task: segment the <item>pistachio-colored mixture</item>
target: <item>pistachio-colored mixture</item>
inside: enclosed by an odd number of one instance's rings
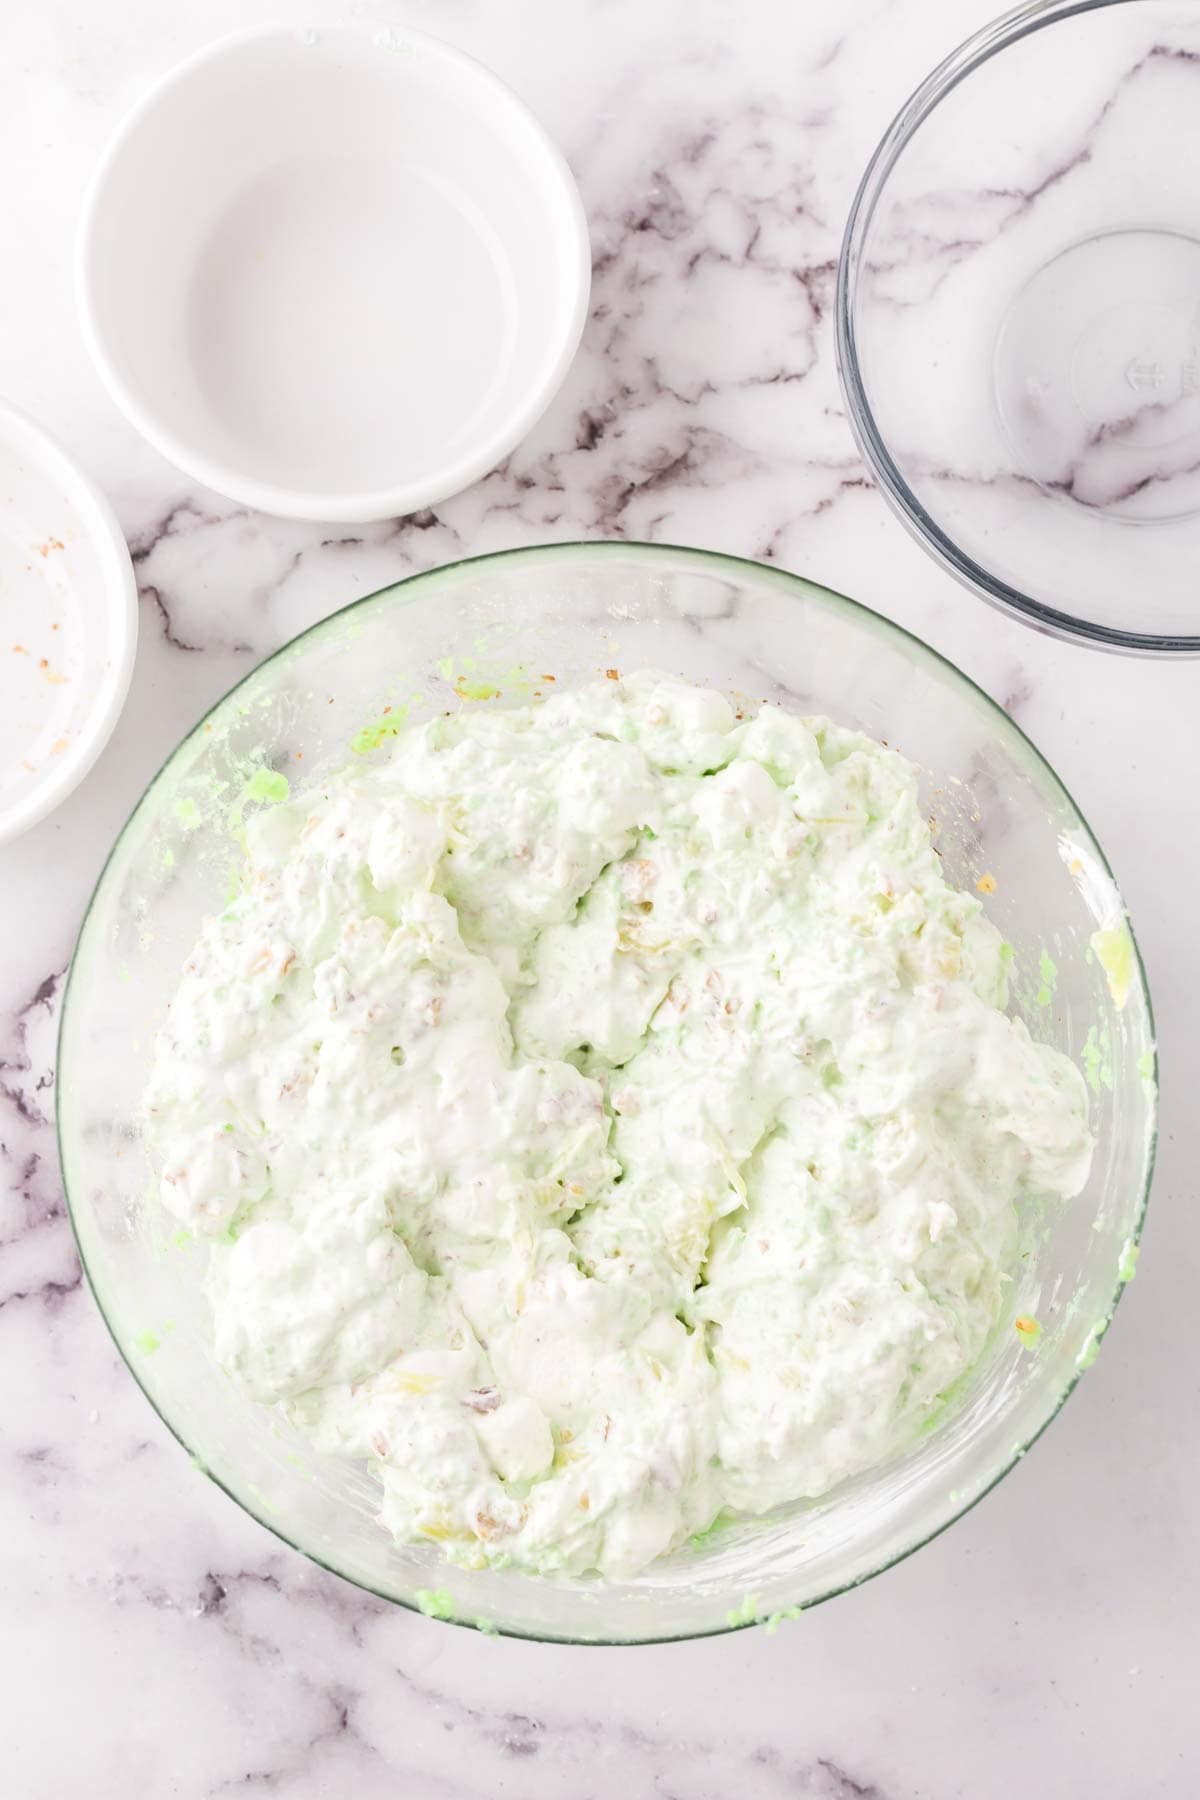
[[[382,1519],[401,1539],[436,1543],[456,1562],[629,1577],[728,1510],[756,1512],[812,1495],[905,1450],[1003,1318],[1021,1207],[1081,1189],[1091,1154],[1083,1077],[1005,1012],[1008,951],[976,899],[945,884],[906,761],[860,734],[768,707],[741,723],[720,694],[642,673],[509,710],[469,710],[406,730],[371,760],[254,817],[240,895],[202,930],[158,1043],[146,1105],[167,1208],[211,1244],[207,1281],[218,1358],[257,1398],[280,1407],[321,1450],[369,1460],[382,1479]]]

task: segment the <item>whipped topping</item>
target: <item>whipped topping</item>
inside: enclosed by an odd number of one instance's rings
[[[916,772],[897,754],[855,732],[768,706],[742,720],[719,693],[642,673],[507,710],[468,710],[407,729],[370,760],[253,817],[240,893],[201,933],[160,1036],[145,1106],[164,1206],[209,1244],[207,1283],[217,1358],[260,1402],[280,1407],[319,1450],[369,1461],[381,1477],[383,1522],[402,1540],[437,1544],[452,1561],[628,1578],[729,1511],[753,1513],[812,1496],[903,1452],[982,1353],[1004,1312],[1022,1207],[1079,1192],[1091,1158],[1085,1083],[1074,1065],[1005,1013],[1010,952],[974,897],[947,886],[919,803]]]

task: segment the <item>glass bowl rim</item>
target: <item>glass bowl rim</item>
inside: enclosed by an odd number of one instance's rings
[[[1139,0],[1029,0],[995,19],[958,44],[915,88],[892,119],[868,161],[851,204],[838,261],[835,303],[836,363],[853,437],[895,515],[933,559],[983,600],[1046,635],[1107,650],[1143,656],[1200,655],[1200,635],[1144,632],[1102,624],[1052,606],[991,573],[948,534],[917,497],[889,450],[871,406],[861,368],[855,312],[859,265],[880,199],[897,164],[911,140],[948,95],[994,57],[1030,35],[1067,19],[1116,6],[1135,5]]]
[[[163,1425],[194,1461],[194,1452],[181,1428],[168,1417],[140,1376],[131,1338],[128,1348],[105,1306],[83,1248],[66,1171],[61,1073],[79,952],[110,869],[128,833],[175,762],[219,711],[264,670],[360,609],[393,593],[410,602],[421,587],[472,566],[552,560],[577,552],[584,557],[692,563],[700,569],[763,580],[785,592],[816,597],[830,612],[847,614],[857,626],[895,641],[978,701],[1067,802],[1120,900],[1134,953],[1134,967],[1152,1041],[1151,1126],[1144,1151],[1141,1193],[1129,1242],[1137,1246],[1143,1232],[1157,1150],[1158,1067],[1152,1001],[1140,946],[1105,852],[1066,785],[1020,725],[971,676],[907,628],[838,591],[782,568],[723,552],[633,539],[562,540],[522,546],[460,559],[412,573],[345,604],[288,639],[239,678],[195,722],[152,774],[108,851],[87,902],[66,975],[56,1039],[55,1124],[57,1150],[68,1219],[82,1271],[102,1319],[129,1374]],[[884,1573],[936,1539],[983,1500],[1016,1465],[1059,1414],[1085,1372],[1077,1367],[1038,1427],[1010,1451],[977,1495],[864,1573],[834,1585],[803,1605],[806,1612]],[[764,1622],[756,1617],[703,1628],[634,1638],[584,1638],[562,1633],[497,1626],[497,1635],[518,1640],[593,1648],[644,1647],[722,1636]],[[344,1571],[288,1534],[261,1505],[252,1505],[203,1464],[196,1465],[241,1510],[285,1545],[327,1572],[378,1599],[418,1614],[420,1607]],[[1106,1311],[1103,1338],[1127,1283],[1114,1276]],[[443,1622],[478,1630],[473,1618],[449,1617]]]

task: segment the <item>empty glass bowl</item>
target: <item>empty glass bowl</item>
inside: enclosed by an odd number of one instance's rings
[[[448,1590],[438,1606],[463,1621],[550,1640],[638,1642],[699,1635],[825,1598],[885,1567],[942,1529],[997,1481],[1053,1416],[1100,1342],[1141,1224],[1153,1154],[1153,1037],[1148,995],[1130,939],[1112,991],[1090,941],[1098,929],[1124,932],[1124,908],[1102,854],[1068,793],[1015,724],[962,674],[904,631],[845,598],[780,571],[704,552],[614,543],[526,549],[437,569],[367,598],[304,633],[249,675],[184,741],[150,786],[118,840],[91,902],[70,974],[63,1012],[58,1091],[61,1159],[82,1261],[118,1345],[154,1405],[205,1473],[281,1537],[364,1588],[409,1605],[423,1589]],[[159,1209],[142,1144],[141,1099],[154,1036],[205,912],[223,907],[238,854],[234,833],[269,767],[298,785],[363,756],[387,756],[377,724],[404,703],[414,719],[472,704],[508,706],[553,675],[561,687],[616,669],[656,668],[725,689],[747,706],[769,699],[803,713],[826,713],[894,744],[920,766],[937,844],[955,883],[994,890],[988,910],[1016,948],[1016,1003],[1032,1030],[1091,1068],[1097,1151],[1088,1190],[1045,1222],[1039,1250],[1016,1271],[1011,1304],[1042,1321],[1039,1344],[1026,1350],[1007,1320],[953,1411],[904,1458],[820,1500],[734,1527],[625,1583],[538,1580],[510,1571],[464,1573],[388,1538],[375,1520],[378,1486],[366,1467],[315,1454],[270,1413],[249,1400],[212,1361],[200,1284],[203,1250],[175,1236]],[[1058,965],[1055,993],[1039,995],[1042,953]]]
[[[839,361],[852,427],[888,498],[925,547],[979,594],[1045,630],[1135,652],[1200,652],[1200,266],[1200,9],[1168,0],[1034,0],[975,35],[936,68],[897,115],[867,168],[852,209],[840,262],[837,314]]]

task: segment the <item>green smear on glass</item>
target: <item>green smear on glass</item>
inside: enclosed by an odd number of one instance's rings
[[[244,790],[244,799],[272,804],[278,804],[287,800],[290,790],[289,782],[283,774],[269,768],[259,768],[249,779]]]
[[[493,1638],[499,1635],[497,1627],[490,1621],[484,1618],[478,1618],[474,1621],[475,1629],[482,1635]]]
[[[175,816],[187,829],[193,829],[201,825],[201,816],[200,811],[194,799],[189,796],[185,796],[177,800],[174,807]]]
[[[1141,1054],[1136,1065],[1139,1074],[1143,1081],[1149,1084],[1153,1082],[1155,1057],[1153,1051],[1147,1050]]]
[[[1100,930],[1091,935],[1090,944],[1105,973],[1110,994],[1118,1010],[1124,1009],[1134,973],[1134,955],[1132,941],[1127,927],[1123,925],[1117,928]]]
[[[1127,1239],[1123,1247],[1118,1264],[1118,1278],[1123,1283],[1128,1283],[1134,1279],[1140,1252],[1139,1246],[1134,1243],[1132,1239]]]
[[[475,673],[481,668],[476,658],[466,657],[456,660],[447,656],[436,665],[438,674],[449,684],[460,699],[481,701],[497,697],[501,691],[494,680],[479,678]]]
[[[773,1635],[783,1623],[800,1619],[805,1608],[797,1605],[776,1611],[768,1616],[765,1622],[765,1632],[767,1636]]]
[[[453,1601],[451,1593],[446,1588],[432,1589],[423,1588],[416,1591],[415,1598],[418,1608],[425,1616],[436,1619],[449,1620],[453,1618]]]
[[[947,1414],[957,1403],[970,1384],[972,1371],[967,1371],[938,1393],[930,1404],[930,1409],[920,1421],[919,1428],[920,1435],[928,1435],[937,1429],[944,1420]]]
[[[747,1593],[738,1607],[730,1609],[726,1616],[727,1623],[732,1629],[752,1624],[758,1620],[760,1612],[760,1595]]]
[[[397,736],[407,719],[408,707],[387,708],[379,719],[361,729],[350,741],[350,750],[357,755],[364,755],[376,749],[385,741]]]
[[[1039,961],[1039,976],[1041,985],[1035,996],[1035,1004],[1042,1007],[1048,1006],[1053,998],[1057,983],[1057,966],[1046,950],[1042,949]]]
[[[438,675],[451,686],[458,698],[469,701],[484,701],[499,697],[506,690],[527,693],[532,685],[528,669],[521,663],[502,668],[483,660],[471,657],[452,658],[447,656],[436,665]]]
[[[144,1329],[135,1335],[134,1342],[136,1347],[142,1354],[149,1355],[157,1351],[160,1346],[160,1340],[154,1332],[148,1329]]]
[[[1111,1039],[1106,1028],[1101,1031],[1092,1025],[1089,1029],[1082,1053],[1082,1061],[1087,1082],[1094,1093],[1099,1093],[1102,1085],[1111,1090],[1113,1086],[1113,1073],[1110,1056]]]
[[[1108,1319],[1097,1322],[1092,1328],[1076,1360],[1077,1369],[1081,1372],[1085,1371],[1093,1365],[1099,1353],[1100,1344],[1108,1326]]]
[[[720,1512],[705,1529],[692,1535],[689,1540],[690,1545],[697,1550],[707,1547],[717,1535],[725,1530],[733,1522],[724,1512]]]

